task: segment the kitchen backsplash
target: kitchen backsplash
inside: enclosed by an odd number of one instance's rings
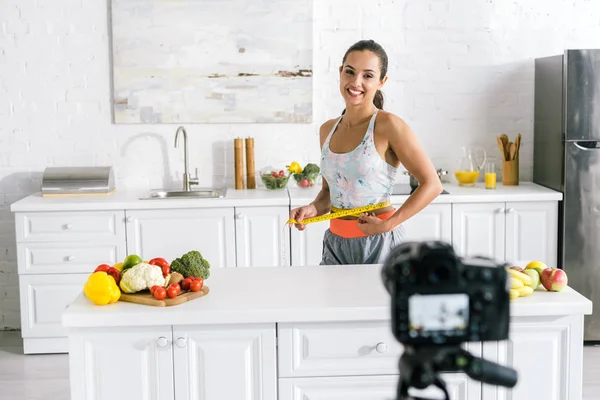
[[[283,165],[295,159],[302,163],[319,160],[319,123],[339,115],[344,106],[339,95],[337,68],[347,47],[361,38],[371,38],[382,44],[389,56],[389,82],[384,86],[385,108],[403,117],[409,123],[437,167],[453,171],[461,145],[480,146],[497,156],[496,136],[504,132],[512,137],[521,131],[521,179],[532,179],[533,91],[533,58],[561,53],[565,48],[600,48],[600,3],[591,1],[551,0],[494,1],[450,0],[314,0],[314,125],[187,125],[191,171],[198,167],[201,185],[224,184],[233,185],[233,138],[254,137],[256,167]],[[128,188],[144,189],[169,185],[183,173],[183,150],[173,148],[176,125],[111,125],[109,41],[107,25],[107,2],[72,0],[45,3],[37,0],[4,0],[0,2],[0,329],[20,327],[14,223],[9,204],[39,189],[41,174],[46,165],[114,165],[119,191]]]

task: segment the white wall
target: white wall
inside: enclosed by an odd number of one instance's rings
[[[437,167],[453,171],[455,158],[462,145],[480,145],[497,155],[495,136],[503,132],[513,137],[519,132],[523,133],[521,176],[525,181],[532,178],[533,58],[561,53],[566,48],[600,48],[600,2],[589,0],[368,0],[315,0],[314,80],[315,84],[314,107],[317,124],[311,125],[187,125],[190,142],[190,166],[199,168],[202,184],[233,182],[232,138],[251,136],[255,138],[257,168],[272,164],[283,165],[291,160],[304,162],[318,159],[318,126],[321,121],[338,115],[343,106],[339,95],[337,68],[347,47],[361,38],[373,38],[384,46],[390,57],[389,80],[384,89],[387,103],[385,108],[400,115],[411,125]],[[119,189],[160,187],[180,178],[183,164],[182,150],[173,148],[175,125],[111,125],[107,0],[0,0],[0,329],[20,326],[13,215],[8,210],[12,202],[38,190],[43,169],[52,165],[114,165]]]

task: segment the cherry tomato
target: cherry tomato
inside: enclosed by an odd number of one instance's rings
[[[202,287],[202,282],[199,280],[193,280],[190,285],[190,289],[192,292],[196,292],[200,290]]]
[[[163,258],[157,257],[159,258],[154,258],[149,261],[148,264],[153,265],[155,265],[161,267],[163,275],[163,277],[165,277],[171,273],[171,269],[169,263]]]
[[[169,288],[175,288],[177,292],[178,295],[181,291],[180,285],[177,283],[173,283],[169,285]]]
[[[200,288],[202,288],[204,283],[203,279],[200,277],[196,277],[198,278],[193,279],[200,282]]]
[[[190,290],[190,285],[192,281],[192,278],[188,277],[189,278],[185,278],[182,282],[181,280],[181,289],[184,290]]]
[[[150,290],[150,291],[153,296],[156,289],[162,287],[158,285],[153,285],[151,289]]]
[[[162,300],[166,297],[167,293],[167,292],[164,287],[160,287],[156,288],[153,294],[154,298],[158,300]]]
[[[94,272],[108,272],[111,267],[110,265],[106,264],[102,264],[98,266],[97,266]]]
[[[169,287],[166,292],[167,292],[167,296],[170,298],[174,298],[176,297],[178,293],[176,288],[174,287]]]
[[[119,270],[113,267],[109,267],[107,274],[113,277],[115,281],[116,284],[119,285],[121,278],[121,274]]]

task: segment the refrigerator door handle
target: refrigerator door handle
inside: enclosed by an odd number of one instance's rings
[[[600,150],[600,142],[598,141],[574,141],[576,142],[572,142],[576,147],[580,149],[585,151],[596,150]]]

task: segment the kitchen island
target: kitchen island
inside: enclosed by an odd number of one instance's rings
[[[210,289],[209,295],[178,306],[162,308],[119,302],[106,306],[95,306],[81,294],[63,313],[62,322],[68,333],[70,365],[71,398],[81,400],[151,399],[256,400],[322,400],[335,399],[356,400],[381,400],[394,398],[398,377],[398,361],[403,349],[391,333],[389,297],[383,286],[378,265],[347,266],[229,269],[215,269],[205,283]],[[512,391],[470,380],[464,373],[444,374],[452,400],[507,399],[581,400],[582,396],[583,315],[592,313],[592,302],[568,288],[559,294],[536,290],[531,296],[511,301],[510,339],[503,342],[469,343],[465,346],[471,353],[517,369],[520,381]],[[430,396],[434,392],[420,392]]]

